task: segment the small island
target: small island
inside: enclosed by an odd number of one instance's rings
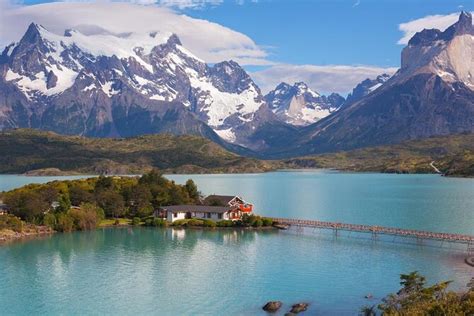
[[[178,227],[232,227],[249,228],[272,227],[273,223],[271,219],[258,216],[253,213],[253,205],[242,198],[237,196],[212,195],[204,198],[193,181],[189,179],[183,186],[165,178],[158,170],[155,169],[139,177],[121,176],[98,177],[78,180],[55,181],[44,184],[32,184],[0,194],[0,241],[56,232],[68,232],[76,230],[88,230],[100,227],[134,225],[161,227],[171,226]]]

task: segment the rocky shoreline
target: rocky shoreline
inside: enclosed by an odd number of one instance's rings
[[[25,228],[22,232],[16,232],[10,229],[6,229],[0,230],[0,244],[1,244],[13,241],[28,239],[50,235],[55,233],[55,231],[49,227],[45,226],[35,226],[33,227],[29,227]]]

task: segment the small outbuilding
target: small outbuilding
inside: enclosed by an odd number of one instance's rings
[[[3,215],[8,214],[8,208],[6,204],[4,204],[0,199],[0,215]]]

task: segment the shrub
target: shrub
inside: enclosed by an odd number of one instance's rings
[[[134,217],[132,220],[131,224],[135,226],[141,225],[140,224],[141,219],[138,217]]]
[[[43,223],[43,225],[50,227],[54,229],[55,228],[57,224],[57,220],[55,215],[51,213],[48,213],[44,215],[42,223]]]
[[[103,209],[99,207],[96,208],[97,221],[99,222],[105,219],[105,213]]]
[[[474,288],[469,283],[467,291],[457,292],[449,291],[448,288],[450,281],[441,282],[430,286],[426,286],[426,279],[415,271],[408,274],[402,274],[400,277],[402,287],[397,293],[389,295],[382,299],[382,303],[378,307],[382,315],[473,315],[474,307]]]
[[[187,226],[202,226],[200,227],[204,226],[204,220],[196,219],[189,219],[187,222]]]
[[[203,226],[206,227],[210,227],[212,228],[217,226],[216,222],[211,220],[206,219],[204,220],[203,221]]]
[[[69,232],[73,230],[74,226],[74,221],[72,217],[65,213],[60,213],[58,216],[57,221],[56,230],[62,232]]]
[[[152,221],[152,225],[156,227],[165,227],[169,224],[168,223],[166,220],[158,218],[157,218]]]
[[[154,226],[153,223],[154,225],[154,220],[150,218],[147,218],[145,221],[144,225],[147,226]]]
[[[263,226],[272,226],[273,224],[273,220],[269,218],[264,217],[262,218]]]
[[[3,229],[10,229],[16,232],[21,232],[23,229],[23,223],[20,218],[16,217],[17,216],[10,215],[6,214],[8,215],[0,215],[0,230]]]
[[[8,224],[13,231],[17,232],[21,232],[23,229],[23,223],[20,218],[19,218],[15,216],[9,216],[9,219]]]
[[[114,223],[114,225],[120,225],[120,223],[119,219],[116,219]]]
[[[243,226],[255,226],[254,224],[257,219],[259,219],[261,218],[257,216],[252,214],[245,214],[242,216],[242,220]]]
[[[144,206],[138,209],[137,216],[142,217],[146,217],[151,215],[152,213],[153,215],[153,210],[154,210],[152,206],[150,205],[146,205],[148,206]]]
[[[216,222],[216,226],[221,227],[232,227],[234,226],[234,222],[231,220],[223,220]]]
[[[232,225],[236,227],[241,227],[245,226],[245,225],[242,220],[237,220],[235,221],[231,221],[233,222]]]
[[[252,224],[253,227],[261,227],[263,225],[263,221],[259,218],[258,218],[254,220]]]
[[[99,220],[98,216],[101,216],[101,209],[94,204],[88,203],[82,203],[79,208],[73,208],[67,213],[73,220],[75,229],[82,230],[90,230],[96,228],[100,220]]]

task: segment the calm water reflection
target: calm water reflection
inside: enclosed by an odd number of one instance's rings
[[[60,234],[45,239],[14,243],[0,247],[0,314],[153,314],[168,315],[225,314],[238,315],[261,314],[260,305],[271,299],[280,299],[287,304],[283,310],[288,311],[288,304],[298,301],[310,301],[312,313],[355,315],[361,305],[376,304],[363,299],[364,295],[371,293],[378,297],[397,290],[399,274],[419,270],[432,281],[454,280],[454,288],[462,288],[474,273],[472,268],[463,263],[463,253],[439,248],[395,244],[384,242],[373,243],[368,239],[341,238],[334,240],[332,235],[309,231],[303,234],[293,232],[213,231],[135,228],[131,229],[108,229],[82,233]],[[181,184],[192,177],[204,194],[238,194],[255,204],[257,212],[265,215],[359,223],[474,234],[474,181],[470,179],[457,179],[425,175],[353,174],[311,171],[236,175],[176,175],[168,176]],[[0,176],[0,190],[10,189],[30,182],[49,181],[54,179],[16,176]]]
[[[380,243],[374,244],[367,240],[345,239],[333,240],[330,235],[296,234],[287,232],[215,231],[135,228],[131,229],[106,229],[92,232],[57,235],[46,239],[12,244],[0,248],[0,304],[3,314],[153,314],[168,315],[225,314],[238,315],[261,314],[260,306],[269,299],[281,299],[287,304],[302,300],[311,302],[312,313],[355,314],[359,307],[367,303],[363,296],[371,292],[377,297],[397,289],[398,273],[416,270],[422,271],[432,280],[455,279],[454,287],[459,288],[466,283],[473,270],[462,262],[462,254],[434,248]]]

